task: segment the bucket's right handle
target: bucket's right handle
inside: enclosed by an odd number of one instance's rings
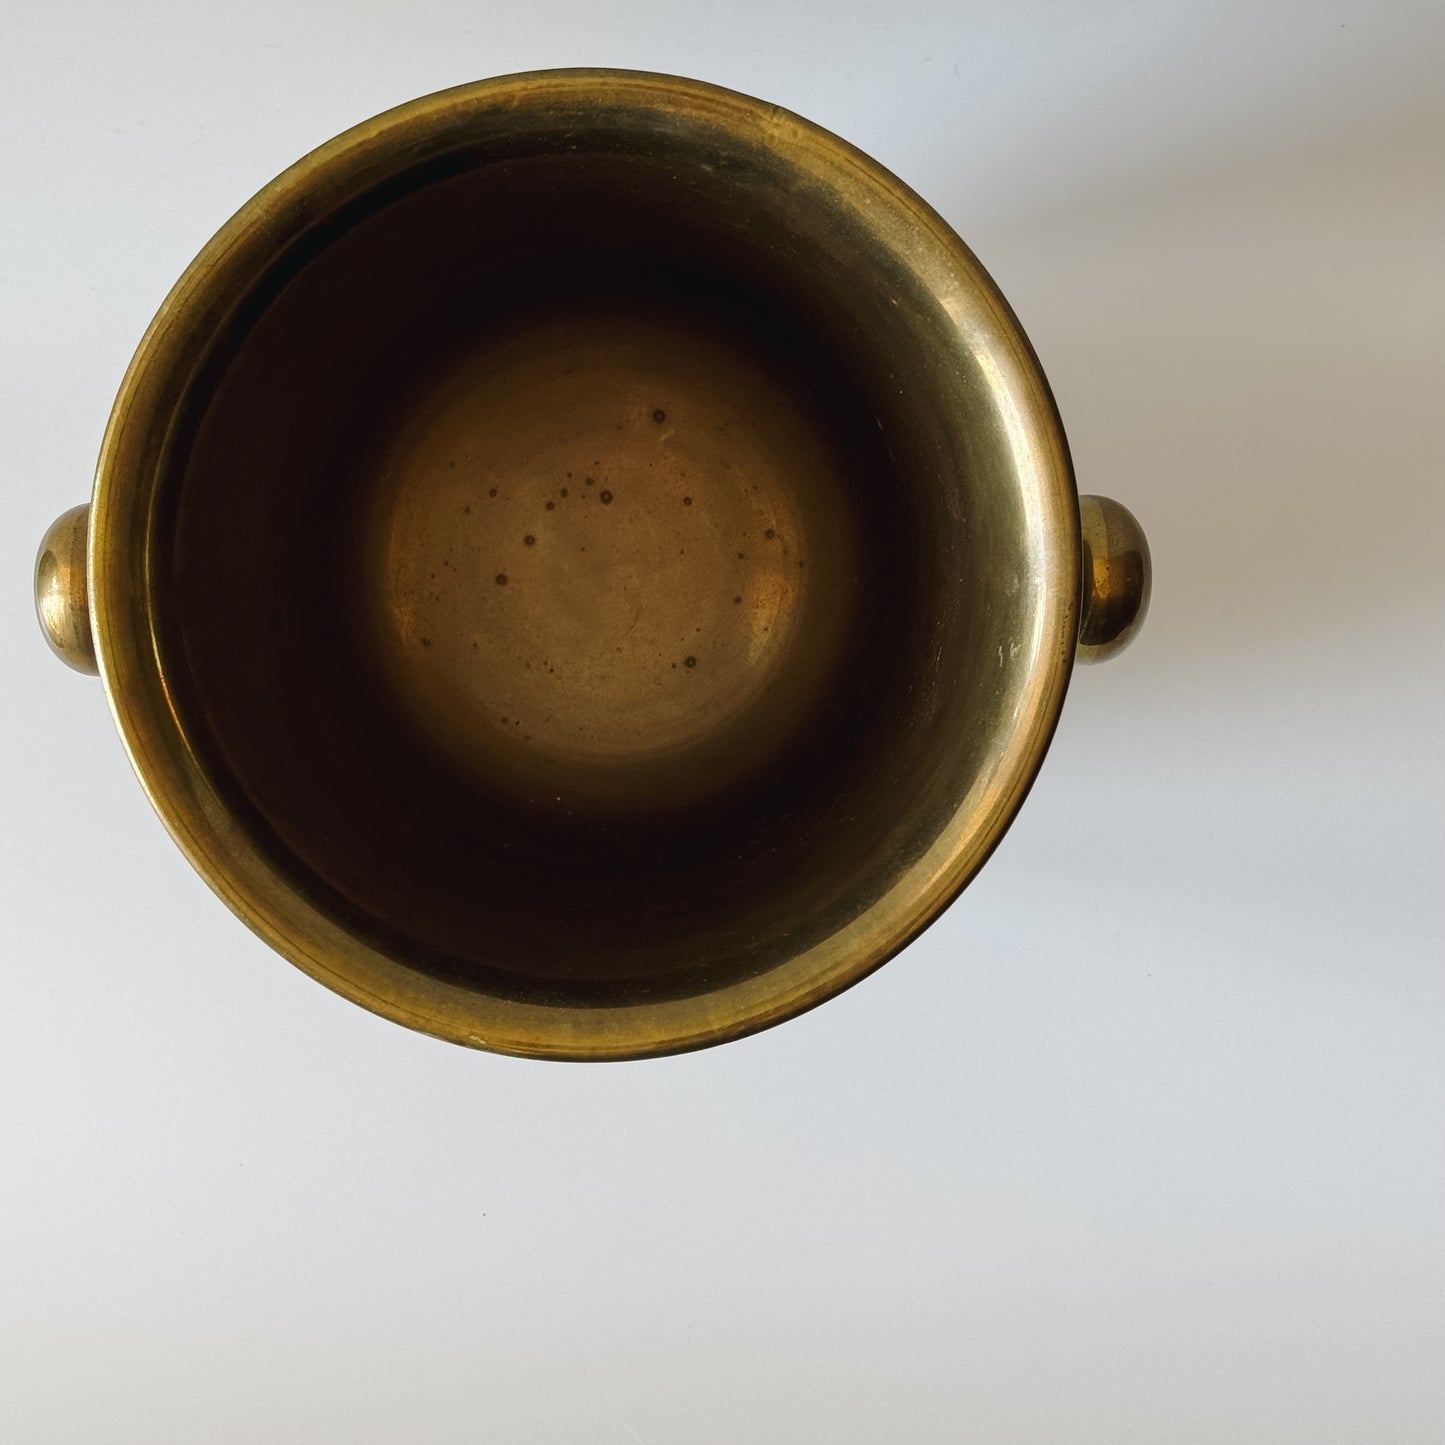
[[[1102,496],[1086,495],[1079,498],[1081,533],[1081,605],[1076,660],[1083,663],[1103,662],[1115,656],[1133,640],[1147,616],[1152,582],[1152,568],[1148,543],[1135,516],[1119,502]]]
[[[87,549],[90,506],[80,504],[61,515],[46,532],[37,555],[34,584],[35,602],[41,629],[53,652],[71,667],[91,675],[99,671],[88,608]]]

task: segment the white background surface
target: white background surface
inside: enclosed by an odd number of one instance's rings
[[[0,18],[0,1438],[24,1441],[989,1442],[1439,1442],[1445,1429],[1445,786],[1441,773],[1445,327],[1445,24],[1438,4],[1153,5],[711,3],[87,4],[6,2]],[[187,868],[131,777],[97,686],[52,662],[30,616],[32,553],[52,515],[84,497],[109,404],[132,348],[171,282],[224,217],[290,160],[358,119],[422,92],[485,75],[554,64],[610,64],[693,73],[786,104],[854,140],[919,189],[960,229],[1011,298],[1041,353],[1070,431],[1081,485],[1127,500],[1149,529],[1157,571],[1151,624],[1124,659],[1077,676],[1053,752],[1013,832],[963,900],[912,950],[844,997],[769,1034],[689,1057],[626,1066],[551,1066],[470,1053],[404,1032],[333,997],[255,942]]]

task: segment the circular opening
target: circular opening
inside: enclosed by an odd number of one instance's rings
[[[148,599],[169,710],[193,761],[269,875],[365,947],[478,1000],[613,1013],[720,995],[845,935],[955,828],[962,800],[989,791],[1006,821],[1041,753],[1062,688],[1019,680],[1053,645],[1040,624],[1055,544],[1044,542],[1000,409],[998,359],[960,329],[957,300],[918,264],[919,247],[872,174],[852,190],[823,184],[808,157],[837,144],[811,130],[791,147],[742,114],[587,96],[573,106],[478,103],[434,146],[366,144],[374,180],[317,215],[247,280],[192,372],[154,476]],[[861,971],[903,940],[883,929],[857,945]],[[943,898],[896,910],[911,932]],[[967,861],[973,867],[1003,826],[995,818]],[[1027,709],[1031,757],[1011,742]]]

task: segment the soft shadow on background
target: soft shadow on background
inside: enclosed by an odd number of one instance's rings
[[[1445,191],[1440,182],[1445,25],[1435,7],[1024,5],[703,9],[645,0],[602,15],[580,5],[300,4],[211,13],[177,5],[51,6],[12,18],[1,53],[0,418],[5,439],[0,574],[0,1436],[27,1441],[920,1441],[1435,1442],[1445,1410],[1445,1016],[1441,746]],[[900,960],[819,1012],[727,1049],[635,1066],[546,1066],[472,1054],[405,1033],[339,1001],[267,952],[206,892],[155,821],[126,765],[97,686],[52,662],[29,616],[32,551],[46,523],[84,494],[111,396],[154,306],[208,234],[277,169],[345,125],[412,95],[487,73],[579,62],[694,73],[791,105],[878,155],[959,227],[1023,317],[1057,392],[1082,486],[1126,500],[1149,530],[1157,570],[1153,615],[1131,653],[1076,676],[1054,750],[1014,830],[961,902]]]

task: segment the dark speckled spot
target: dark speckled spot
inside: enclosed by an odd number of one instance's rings
[[[691,669],[696,667],[697,663],[697,658],[690,655],[684,659],[684,666]]]
[[[613,500],[613,493],[609,490],[605,489],[599,493],[599,500],[605,505],[610,504]]]
[[[501,586],[507,585],[508,579],[507,575],[503,573],[496,574],[496,585]]]

